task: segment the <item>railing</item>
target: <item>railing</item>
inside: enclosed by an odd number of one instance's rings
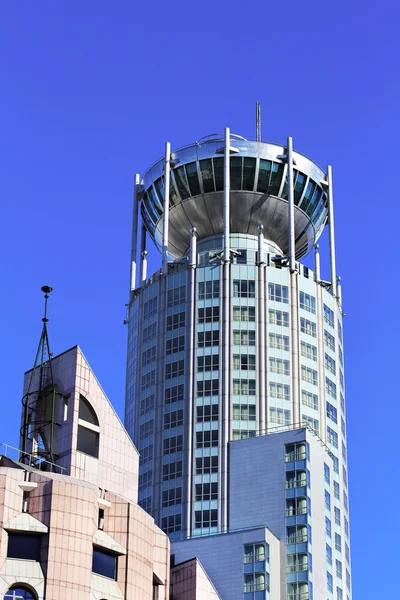
[[[310,537],[306,534],[286,538],[286,544],[288,545],[304,543],[308,542],[309,538]]]
[[[305,479],[301,479],[297,480],[294,480],[286,481],[286,489],[291,489],[299,487],[303,487],[307,486],[307,480]]]
[[[244,563],[246,564],[251,563],[265,561],[269,562],[269,556],[265,553],[261,553],[263,554],[253,554],[245,555],[244,559]]]
[[[255,583],[251,584],[245,584],[243,589],[243,593],[246,593],[260,591],[265,591],[263,590],[269,591],[269,587],[267,584],[263,583],[257,584],[258,583]]]
[[[4,443],[0,443],[0,448],[4,448],[3,456],[11,459],[31,467],[48,472],[59,472],[61,474],[68,469],[59,465],[46,460],[37,455],[30,454],[8,444]],[[16,458],[12,456],[13,453],[16,454]]]
[[[307,562],[303,564],[288,565],[287,568],[287,573],[301,572],[309,570],[308,569],[308,564]]]
[[[311,514],[309,509],[306,505],[306,507],[302,508],[295,509],[295,508],[290,509],[290,508],[286,510],[286,516],[288,517],[297,516],[309,513],[310,514]]]

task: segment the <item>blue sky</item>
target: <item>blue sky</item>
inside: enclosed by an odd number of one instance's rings
[[[227,127],[246,137],[255,137],[255,101],[261,102],[263,139],[282,143],[292,134],[295,147],[323,166],[332,163],[335,187],[338,273],[342,276],[345,312],[346,368],[354,598],[366,600],[392,596],[391,576],[397,567],[397,540],[399,536],[397,443],[400,395],[394,377],[398,370],[399,278],[397,265],[399,209],[397,194],[399,78],[398,5],[392,1],[287,2],[283,4],[261,1],[145,2],[42,1],[0,3],[0,69],[1,159],[0,163],[2,286],[0,298],[2,319],[0,440],[17,445],[23,371],[32,366],[41,329],[42,303],[41,285],[54,287],[50,303],[50,343],[55,354],[79,343],[118,412],[123,415],[126,332],[123,323],[128,292],[132,185],[134,177],[162,155],[167,139],[175,148]],[[150,251],[150,272],[159,266],[159,255]],[[328,277],[326,254],[322,269]]]

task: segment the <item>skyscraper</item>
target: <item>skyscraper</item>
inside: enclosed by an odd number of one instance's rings
[[[251,452],[252,444],[234,441],[274,435],[274,440],[254,441],[254,450],[268,462],[275,451],[275,463],[280,461],[284,488],[276,509],[283,516],[273,532],[286,547],[287,595],[292,600],[312,597],[311,530],[312,517],[323,507],[324,572],[324,597],[314,594],[314,598],[350,598],[350,564],[341,285],[336,273],[332,174],[292,148],[291,137],[285,146],[249,140],[225,130],[224,136],[209,136],[172,153],[167,142],[164,157],[135,179],[131,280],[128,325],[127,389],[125,423],[140,452],[139,501],[172,540],[216,535],[257,524],[246,513],[244,498],[239,510],[241,467],[250,511],[259,489],[246,475],[257,462]],[[322,281],[317,240],[328,225],[330,281]],[[162,269],[147,278],[146,239],[148,234],[162,252]],[[244,571],[244,598],[266,598],[266,589],[253,582],[247,590],[246,577],[254,576]],[[309,436],[324,450],[311,470]],[[136,279],[139,206],[142,219],[139,284]],[[314,251],[314,272],[298,261]],[[321,482],[319,497],[308,495],[313,480]],[[301,547],[294,543],[305,528]],[[273,519],[267,510],[261,518]],[[303,431],[302,440],[292,434]],[[240,466],[240,456],[248,462]]]

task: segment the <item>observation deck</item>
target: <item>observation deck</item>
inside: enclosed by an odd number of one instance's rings
[[[288,184],[287,148],[275,144],[248,140],[240,136],[230,134],[230,232],[257,235],[260,223],[264,226],[264,236],[279,247],[284,255],[289,254]],[[185,256],[189,248],[191,227],[196,227],[198,240],[224,232],[224,139],[222,134],[206,137],[171,153],[168,254],[175,259]],[[297,260],[309,252],[321,234],[328,217],[328,204],[326,174],[317,164],[298,152],[293,151],[293,160],[295,255]],[[163,230],[164,178],[165,161],[162,157],[146,171],[141,182],[141,212],[145,228],[157,246],[162,249]]]

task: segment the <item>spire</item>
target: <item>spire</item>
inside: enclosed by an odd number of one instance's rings
[[[44,315],[42,319],[43,325],[38,347],[33,367],[30,373],[28,387],[22,399],[23,413],[23,424],[21,430],[21,461],[39,467],[43,461],[54,463],[56,459],[55,451],[56,431],[56,405],[60,395],[54,383],[51,361],[52,354],[50,349],[47,325],[49,321],[47,314],[49,294],[54,290],[49,286],[43,286],[41,289],[44,294]]]

